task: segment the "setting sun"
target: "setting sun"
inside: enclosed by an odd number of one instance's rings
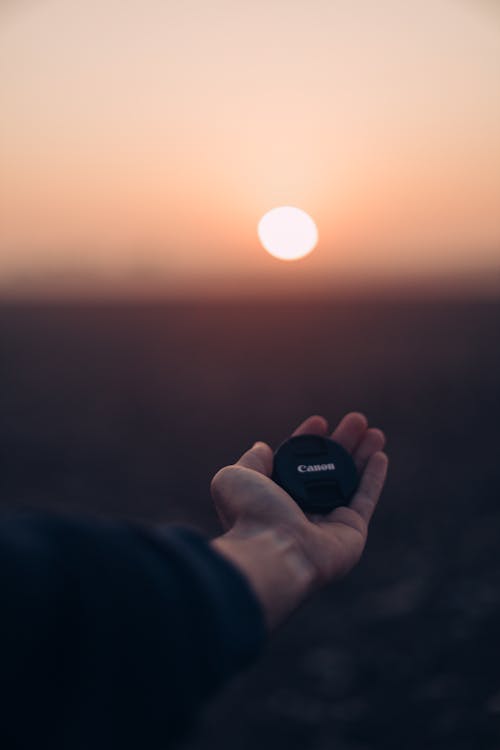
[[[258,236],[264,248],[273,256],[282,260],[296,260],[309,254],[317,244],[318,238],[318,233],[316,225],[312,218],[305,212],[298,208],[290,206],[284,206],[275,208],[267,212],[261,219],[258,225]]]

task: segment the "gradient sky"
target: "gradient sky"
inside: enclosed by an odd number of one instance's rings
[[[9,0],[0,6],[0,284],[20,283],[23,278],[63,279],[70,276],[161,280],[179,286],[199,281],[234,284],[241,279],[279,279],[293,273],[324,280],[477,272],[500,273],[500,11],[494,2],[475,0],[220,0],[79,0]],[[311,213],[318,225],[320,241],[312,256],[291,265],[270,258],[259,245],[255,227],[262,214],[276,205],[296,205]]]

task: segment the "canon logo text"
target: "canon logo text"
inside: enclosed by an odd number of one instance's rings
[[[335,463],[328,463],[326,464],[302,465],[298,465],[297,469],[299,473],[315,472],[324,471],[330,471],[335,470]]]

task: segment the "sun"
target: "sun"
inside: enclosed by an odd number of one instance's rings
[[[271,209],[260,219],[257,230],[259,238],[264,248],[273,256],[282,260],[297,260],[309,254],[314,248],[318,241],[318,231],[314,221],[304,210],[290,206],[282,206]]]

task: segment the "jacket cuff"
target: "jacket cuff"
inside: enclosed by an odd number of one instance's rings
[[[210,619],[214,647],[211,654],[211,672],[216,683],[222,682],[255,660],[267,639],[267,630],[261,605],[243,573],[234,565],[211,546],[210,540],[197,530],[184,526],[172,524],[167,527],[156,529],[157,534],[168,543],[170,549],[175,550],[177,559],[190,569],[191,577],[196,586],[201,601],[200,614],[206,613]],[[202,620],[199,626],[205,628],[210,624]]]

